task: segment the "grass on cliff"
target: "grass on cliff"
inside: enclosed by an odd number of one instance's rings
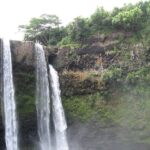
[[[94,70],[90,69],[92,70],[78,71],[80,70],[76,71],[73,71],[69,70],[71,71],[64,70],[62,74],[65,75],[69,76],[73,76],[74,78],[80,80],[78,81],[83,81],[89,78],[90,78],[94,77],[94,79],[98,79],[96,77],[98,77],[100,79],[99,77],[101,76],[100,72],[96,70],[92,69]]]

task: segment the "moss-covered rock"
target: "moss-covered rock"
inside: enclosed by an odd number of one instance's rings
[[[19,143],[22,145],[32,145],[33,143],[32,139],[36,139],[37,137],[37,120],[36,116],[35,97],[36,86],[35,73],[35,68],[32,66],[27,66],[23,64],[14,63],[13,67],[13,71],[15,87],[15,91],[17,108],[17,113],[19,125]]]
[[[77,95],[83,95],[95,93],[98,91],[100,91],[102,92],[107,90],[107,88],[104,81],[103,83],[101,80],[101,74],[99,72],[91,71],[86,72],[78,71],[74,72],[70,71],[66,71],[60,74],[60,82],[62,91],[62,95],[66,96]]]

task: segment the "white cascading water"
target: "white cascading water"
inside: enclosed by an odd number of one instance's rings
[[[59,83],[59,79],[57,71],[54,69],[52,65],[49,65],[49,72],[51,84],[52,95],[53,111],[52,110],[53,114],[54,125],[56,133],[56,146],[57,150],[69,150],[69,148],[67,140],[66,132],[67,126],[65,118],[65,116],[62,104],[60,93]]]
[[[53,149],[51,147],[50,130],[49,126],[50,120],[50,102],[49,85],[48,76],[46,60],[45,59],[45,54],[42,45],[41,45],[37,43],[35,44],[36,66],[36,107],[37,111],[38,127],[38,131],[40,142],[40,150],[49,150]]]
[[[4,39],[3,42],[3,99],[4,109],[5,127],[5,133],[6,149],[9,150],[18,150],[18,140],[17,136],[18,132],[17,127],[16,107],[15,101],[13,80],[12,69],[12,61],[11,57],[10,42],[9,40]]]

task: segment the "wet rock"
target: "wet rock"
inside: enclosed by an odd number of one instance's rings
[[[12,59],[14,63],[20,63],[21,65],[32,66],[34,65],[34,43],[32,42],[27,42],[15,41],[11,41],[11,47],[12,55]]]

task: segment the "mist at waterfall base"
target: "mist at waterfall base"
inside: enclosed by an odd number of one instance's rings
[[[147,127],[149,127],[149,121],[146,122],[143,118],[145,117],[146,113],[148,113],[146,117],[149,117],[149,110],[145,110],[143,109],[144,105],[144,98],[147,97],[147,105],[150,105],[149,100],[150,96],[149,96],[145,94],[141,97],[139,97],[139,92],[138,94],[138,98],[135,93],[134,89],[132,89],[131,94],[130,93],[126,93],[123,97],[119,97],[120,95],[119,96],[118,94],[119,99],[122,99],[122,104],[118,106],[117,108],[115,104],[115,113],[117,113],[117,116],[120,116],[119,120],[116,120],[119,122],[114,122],[108,118],[108,120],[103,120],[103,115],[101,120],[96,118],[96,114],[94,114],[92,119],[85,122],[77,122],[72,124],[74,125],[69,126],[68,137],[71,150],[124,150],[148,150],[150,149],[149,138],[147,143],[143,141],[146,139],[150,132],[149,133],[150,129],[146,130]],[[106,111],[106,116],[110,114],[107,114],[107,110],[103,110]],[[143,115],[142,111],[145,111]],[[127,87],[129,88],[133,88],[134,87]],[[108,108],[111,109],[111,107]],[[142,102],[141,104],[139,103]]]

